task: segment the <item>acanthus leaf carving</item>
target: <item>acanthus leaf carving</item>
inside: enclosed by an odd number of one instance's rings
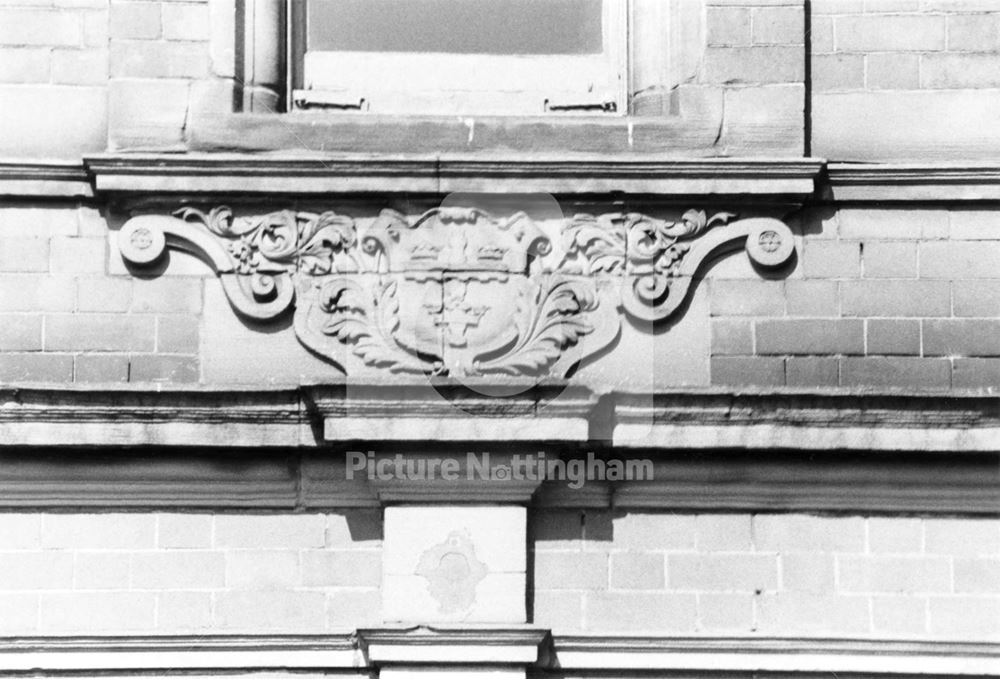
[[[396,294],[398,282],[392,279],[380,282],[375,295],[368,294],[357,282],[342,278],[335,278],[324,285],[321,290],[321,308],[329,317],[322,327],[322,332],[335,337],[361,358],[365,365],[388,369],[393,372],[424,374],[434,372],[434,366],[423,361],[400,346],[394,338],[400,327],[399,304]]]
[[[584,275],[601,274],[620,274],[624,272],[626,250],[625,231],[617,225],[617,215],[611,215],[600,218],[587,214],[578,214],[571,219],[563,230],[563,248],[565,253],[559,267]]]
[[[234,217],[229,206],[218,206],[206,212],[190,207],[183,208],[173,213],[180,219],[202,224],[212,233],[228,241],[228,248],[235,262],[237,271],[242,274],[292,272],[302,269],[311,274],[342,273],[357,271],[358,266],[353,254],[357,238],[353,220],[333,212],[315,213],[285,210],[252,217]]]
[[[475,364],[476,372],[483,374],[500,373],[509,375],[534,374],[546,369],[560,357],[567,346],[577,344],[584,336],[593,332],[594,328],[587,316],[599,306],[596,292],[589,286],[581,285],[579,281],[568,280],[548,281],[536,287],[530,300],[525,299],[523,294],[518,296],[518,311],[515,315],[518,332],[518,343],[501,357],[486,361],[480,361]]]
[[[273,318],[295,305],[295,332],[302,343],[348,372],[360,369],[464,377],[496,375],[562,377],[581,360],[605,347],[618,333],[622,312],[639,320],[659,321],[675,313],[688,295],[700,264],[720,252],[744,244],[751,259],[762,267],[777,267],[790,260],[795,248],[789,227],[771,218],[738,219],[734,213],[688,210],[675,222],[637,213],[579,214],[556,223],[537,224],[522,212],[501,219],[475,207],[440,207],[413,218],[387,209],[373,219],[360,221],[337,213],[285,210],[239,217],[229,206],[216,206],[206,211],[186,206],[169,217],[154,215],[134,217],[124,226],[118,240],[123,257],[134,266],[150,266],[168,246],[192,251],[213,264],[235,309],[254,319]]]

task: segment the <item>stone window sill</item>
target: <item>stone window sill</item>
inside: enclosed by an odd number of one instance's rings
[[[755,120],[725,119],[722,90],[685,86],[672,96],[675,115],[659,108],[642,115],[609,115],[553,114],[541,116],[404,116],[322,111],[302,111],[290,113],[231,113],[194,109],[185,129],[186,150],[210,152],[219,150],[383,153],[465,152],[501,149],[520,152],[601,153],[668,153],[677,157],[730,156],[802,156],[802,110]],[[125,139],[142,139],[141,131],[117,130],[116,136]],[[802,97],[798,88],[780,88],[782,96]]]
[[[718,149],[711,151],[719,134],[718,121],[709,116],[701,118],[573,115],[527,116],[396,116],[309,111],[286,114],[233,114],[194,117],[188,131],[188,150],[203,152],[234,150],[249,152],[285,151],[390,154],[421,153],[448,153],[505,150],[517,152],[599,153],[643,153],[669,151],[675,155],[720,155]]]

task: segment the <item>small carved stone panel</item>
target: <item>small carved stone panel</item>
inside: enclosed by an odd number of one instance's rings
[[[526,566],[526,510],[522,507],[464,507],[392,506],[385,509],[385,537],[383,557],[383,617],[385,622],[428,623],[433,622],[522,623],[526,621],[525,600]]]
[[[232,305],[243,316],[261,321],[276,318],[294,306],[294,329],[299,342],[349,375],[369,375],[375,372],[466,378],[564,378],[583,360],[608,347],[618,337],[623,317],[653,324],[675,315],[689,295],[700,265],[710,257],[742,245],[756,265],[771,269],[789,261],[795,248],[791,232],[781,221],[768,218],[739,219],[733,213],[690,210],[674,221],[633,213],[583,214],[537,223],[522,211],[502,218],[475,207],[441,206],[414,217],[386,209],[373,219],[360,220],[333,212],[280,211],[239,217],[226,205],[204,210],[187,207],[169,216],[149,215],[130,218],[118,236],[123,258],[137,268],[155,263],[167,247],[190,250],[213,264]]]

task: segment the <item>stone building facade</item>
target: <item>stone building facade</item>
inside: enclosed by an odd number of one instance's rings
[[[0,0],[0,670],[38,674],[534,677],[1000,675],[1000,165],[1000,6],[988,0],[606,0],[623,60],[620,98],[483,116],[432,92],[411,91],[415,112],[383,112],[302,91],[302,0]],[[617,477],[611,466],[632,464],[641,478]],[[553,478],[530,473],[543,455]]]

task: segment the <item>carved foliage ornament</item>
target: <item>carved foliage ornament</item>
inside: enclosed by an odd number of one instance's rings
[[[168,246],[198,254],[217,270],[231,305],[246,318],[260,320],[274,319],[295,304],[294,327],[300,342],[349,373],[372,369],[459,377],[500,376],[564,377],[579,361],[612,343],[619,332],[622,312],[638,320],[657,322],[674,314],[685,301],[700,265],[712,255],[744,244],[749,257],[762,267],[777,267],[790,260],[794,246],[791,232],[782,222],[768,218],[737,219],[735,214],[689,210],[676,222],[633,213],[586,215],[537,223],[521,212],[502,219],[476,208],[440,207],[413,218],[388,209],[372,220],[358,220],[331,212],[316,213],[288,210],[242,217],[221,205],[206,211],[184,207],[172,216],[148,215],[131,218],[118,234],[122,257],[136,267],[156,263]]]

